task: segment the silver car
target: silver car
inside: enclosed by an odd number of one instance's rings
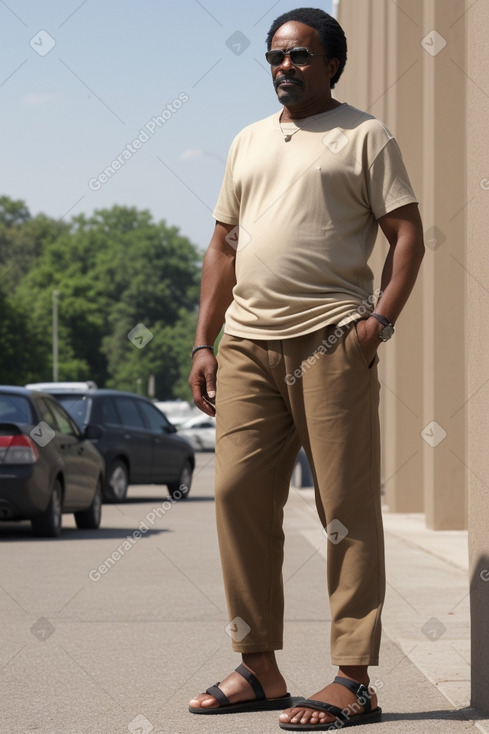
[[[178,434],[186,439],[192,446],[196,450],[215,450],[216,432],[216,423],[215,418],[204,415],[202,415],[190,419],[183,423],[179,429]]]

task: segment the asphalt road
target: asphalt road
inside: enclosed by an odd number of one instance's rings
[[[121,505],[104,505],[100,531],[77,531],[72,516],[64,516],[62,537],[54,540],[33,539],[29,523],[0,523],[0,649],[0,734],[145,734],[167,732],[174,734],[256,732],[279,732],[276,712],[213,717],[190,715],[187,710],[187,701],[238,665],[240,657],[231,651],[214,526],[213,480],[214,454],[200,453],[190,497],[177,505],[169,501],[165,487],[135,486],[129,489],[128,501]],[[293,491],[286,511],[287,539],[284,575],[286,594],[286,642],[278,658],[293,696],[310,694],[330,680],[335,671],[329,664],[329,613],[326,598],[324,552],[307,538],[319,528],[310,510],[311,492]],[[380,687],[380,701],[386,713],[384,723],[368,727],[368,733],[474,732],[474,725],[463,710],[455,710],[391,638],[384,635],[381,666],[371,670]]]

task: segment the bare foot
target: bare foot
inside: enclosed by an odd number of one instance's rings
[[[264,690],[267,699],[284,696],[286,692],[286,683],[278,668],[273,653],[257,653],[243,655],[243,663],[259,680]],[[243,676],[236,672],[233,672],[219,683],[219,687],[227,697],[231,704],[255,700],[255,695],[250,685]],[[218,702],[213,696],[203,693],[190,701],[189,705],[194,708],[211,708],[220,706]]]
[[[332,683],[311,696],[310,698],[334,705],[343,710],[349,713],[350,716],[361,714],[365,709],[359,703],[356,695],[343,685],[336,683]],[[336,721],[337,717],[328,713],[306,708],[301,708],[300,706],[287,709],[280,715],[279,719],[280,723],[288,723],[306,725],[325,724]],[[369,688],[369,693],[372,710],[376,708],[378,704],[376,694]],[[368,679],[365,681],[354,681],[363,683],[368,687]],[[344,677],[350,677],[345,675],[341,671],[340,675]]]

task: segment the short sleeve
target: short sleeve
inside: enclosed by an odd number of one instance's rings
[[[391,137],[377,154],[367,171],[367,188],[370,206],[376,219],[400,207],[410,203],[418,203],[414,193],[403,161],[401,152],[395,138]]]
[[[239,224],[240,204],[235,185],[233,173],[237,154],[238,142],[238,138],[235,138],[230,148],[226,163],[225,171],[218,199],[212,216],[218,221],[228,224],[235,225]]]

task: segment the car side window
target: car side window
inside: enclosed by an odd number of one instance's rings
[[[22,423],[30,423],[33,421],[33,417],[31,407],[27,398],[23,396],[17,395],[2,394],[0,397],[0,422],[8,422],[10,421]]]
[[[147,422],[150,429],[154,431],[161,432],[171,425],[161,411],[149,404],[143,401],[139,401],[138,406]]]
[[[42,399],[37,400],[37,406],[41,420],[45,422],[52,429],[57,432],[60,430],[56,420],[53,414],[50,409],[50,407],[45,399],[41,398]]]
[[[49,408],[53,415],[55,419],[58,426],[58,429],[61,434],[66,436],[71,435],[80,435],[74,423],[61,407],[55,403],[50,401],[49,404]]]
[[[125,427],[132,428],[145,429],[146,427],[140,414],[137,409],[136,400],[129,398],[116,397],[114,400],[117,408],[117,410],[121,417],[122,423]]]
[[[91,406],[91,399],[84,395],[82,396],[56,395],[56,400],[70,416],[78,426],[82,431],[87,421]]]
[[[103,397],[101,407],[103,425],[121,425],[121,420],[116,409],[113,398],[109,397]]]

